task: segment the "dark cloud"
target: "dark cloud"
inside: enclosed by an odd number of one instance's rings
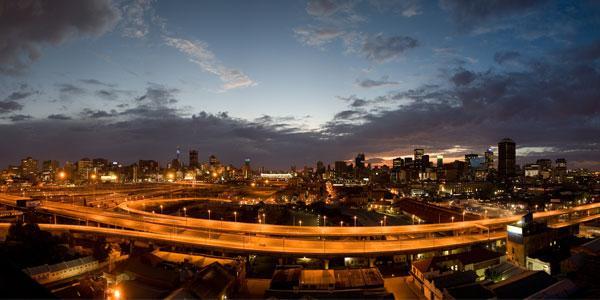
[[[51,114],[50,116],[49,114],[47,118],[50,120],[71,120],[72,118],[63,114]]]
[[[496,19],[510,15],[517,14],[525,14],[531,9],[539,6],[548,1],[538,0],[500,0],[478,1],[444,0],[440,0],[440,6],[450,13],[451,17],[458,25],[461,29],[468,30],[486,21]]]
[[[412,37],[404,36],[396,36],[386,37],[382,34],[379,34],[367,37],[360,50],[360,53],[366,58],[372,61],[379,62],[383,62],[397,58],[407,50],[414,48],[418,46],[418,41]]]
[[[514,61],[520,57],[520,53],[516,51],[501,51],[495,53],[494,58],[495,62],[499,64],[504,64],[508,62]]]
[[[396,85],[400,83],[398,82],[389,80],[389,76],[388,77],[387,75],[378,80],[369,79],[357,80],[357,85],[364,88],[368,88],[379,87],[383,86]]]
[[[177,103],[178,102],[175,96],[179,91],[178,89],[165,87],[165,86],[157,84],[149,84],[144,95],[138,97],[135,99],[139,102],[143,102],[153,106],[164,106]]]
[[[0,114],[3,114],[12,112],[20,110],[23,108],[23,105],[15,101],[9,100],[3,100],[5,101],[0,101]]]
[[[470,83],[474,80],[475,80],[476,76],[473,72],[466,70],[462,69],[457,72],[451,77],[451,81],[456,85],[460,86],[461,85],[466,85]]]
[[[36,93],[34,92],[27,91],[29,92],[22,91],[18,91],[12,93],[5,98],[5,101],[11,101],[24,99]]]
[[[112,111],[108,112],[104,110],[94,110],[87,108],[81,112],[82,117],[94,119],[105,118],[113,117],[117,115],[117,112],[114,110],[110,110]]]
[[[45,45],[58,45],[75,36],[98,36],[111,29],[119,18],[119,12],[110,0],[91,0],[87,1],[71,0],[54,1],[50,0],[32,0],[28,1],[0,1],[0,73],[11,74],[20,74],[34,61],[41,56],[41,48]]]
[[[59,88],[59,92],[66,95],[80,95],[86,93],[85,89],[82,88],[69,83],[64,83],[55,85]]]
[[[13,122],[16,122],[28,120],[32,119],[33,117],[29,115],[17,114],[16,115],[12,115],[8,117],[9,120]]]
[[[95,92],[95,95],[104,99],[110,100],[114,100],[118,98],[118,94],[116,91],[112,90],[106,90],[102,89],[104,90],[99,90]]]
[[[100,86],[109,87],[113,87],[117,86],[115,84],[111,84],[107,83],[94,79],[81,79],[80,81],[87,84]]]

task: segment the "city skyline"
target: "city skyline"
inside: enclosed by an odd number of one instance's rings
[[[0,19],[0,133],[7,147],[0,147],[0,165],[4,167],[28,156],[64,161],[101,156],[131,164],[139,159],[155,159],[163,163],[173,158],[177,144],[185,151],[196,148],[202,158],[214,153],[224,161],[239,165],[249,156],[255,165],[278,169],[351,159],[361,151],[374,163],[412,154],[413,148],[425,148],[432,161],[438,153],[451,160],[472,153],[482,153],[506,136],[517,142],[517,163],[531,162],[541,158],[565,158],[571,167],[600,168],[600,102],[599,77],[600,35],[592,29],[598,27],[599,4],[592,2],[531,1],[483,2],[475,6],[456,1],[274,1],[192,2],[118,1],[99,0],[53,4],[42,0],[20,5],[4,1]]]

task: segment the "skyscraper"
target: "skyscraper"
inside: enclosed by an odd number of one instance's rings
[[[484,154],[485,159],[485,163],[487,170],[492,169],[494,168],[493,151],[491,147],[488,147]]]
[[[437,167],[438,169],[442,169],[443,167],[443,155],[437,155]]]
[[[414,169],[419,170],[421,170],[422,169],[424,165],[423,161],[424,149],[418,148],[416,149],[414,149]]]
[[[189,153],[189,167],[192,168],[197,168],[199,164],[198,157],[198,152],[195,150],[190,150]]]
[[[355,161],[355,167],[358,169],[363,169],[365,166],[365,155],[364,153],[360,153],[356,156]]]
[[[514,176],[515,174],[516,145],[514,141],[508,138],[503,138],[498,144],[498,174],[500,178],[508,178]]]

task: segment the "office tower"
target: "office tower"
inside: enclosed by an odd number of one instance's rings
[[[498,174],[500,178],[507,178],[511,177],[515,175],[516,151],[516,145],[514,141],[508,138],[503,138],[498,144]]]
[[[443,167],[443,155],[437,155],[437,165],[436,165],[438,169],[442,169]]]
[[[250,163],[251,162],[250,158],[246,158],[244,161],[244,164],[242,168],[243,174],[244,179],[250,179],[252,173]]]
[[[424,149],[416,148],[418,149],[414,149],[414,154],[413,165],[414,169],[419,170],[421,170],[423,167],[423,161],[422,161],[424,153]]]
[[[552,168],[551,163],[552,163],[550,159],[539,159],[535,162],[540,166],[541,169],[548,170]]]
[[[470,153],[472,154],[466,154],[465,157],[465,161],[470,168],[473,168],[473,164],[474,164],[476,159],[478,158],[478,154]]]
[[[489,148],[486,150],[484,155],[485,159],[485,164],[487,169],[493,169],[494,167],[493,151],[491,147],[487,147]]]
[[[190,150],[189,153],[189,167],[192,168],[197,168],[199,164],[198,157],[198,152],[195,150]]]
[[[320,176],[325,173],[326,169],[324,163],[322,161],[318,161],[317,163],[316,172],[318,176]]]
[[[566,175],[567,168],[567,164],[566,159],[562,158],[558,158],[555,162],[556,164],[554,173],[556,173],[554,175],[558,177],[561,177]]]
[[[209,158],[209,165],[215,167],[213,166],[217,166],[219,163],[219,162],[216,156],[215,155],[211,155]]]
[[[424,154],[424,149],[418,148],[416,149],[414,149],[414,161],[421,161]]]
[[[404,166],[404,160],[400,157],[393,159],[392,162],[394,168],[396,168]]]
[[[360,153],[356,156],[355,161],[355,166],[357,169],[361,169],[365,168],[365,155],[364,153]]]
[[[336,177],[343,177],[347,175],[348,169],[347,163],[344,161],[335,161],[334,166]]]
[[[422,160],[421,158],[422,164],[422,168],[425,169],[423,168],[428,168],[430,164],[430,159],[429,155],[422,155]]]
[[[28,157],[26,158],[21,160],[20,168],[21,170],[21,176],[25,177],[30,176],[34,176],[37,174],[38,170],[38,161],[32,158],[33,157]]]
[[[88,177],[91,173],[93,165],[91,160],[88,158],[81,158],[77,163],[77,169],[78,179],[81,180],[88,180]]]

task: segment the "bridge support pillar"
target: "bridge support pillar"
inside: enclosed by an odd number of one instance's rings
[[[374,258],[370,257],[369,260],[369,267],[375,267],[375,264],[376,258]]]
[[[323,259],[323,268],[325,269],[329,269],[329,259]]]

